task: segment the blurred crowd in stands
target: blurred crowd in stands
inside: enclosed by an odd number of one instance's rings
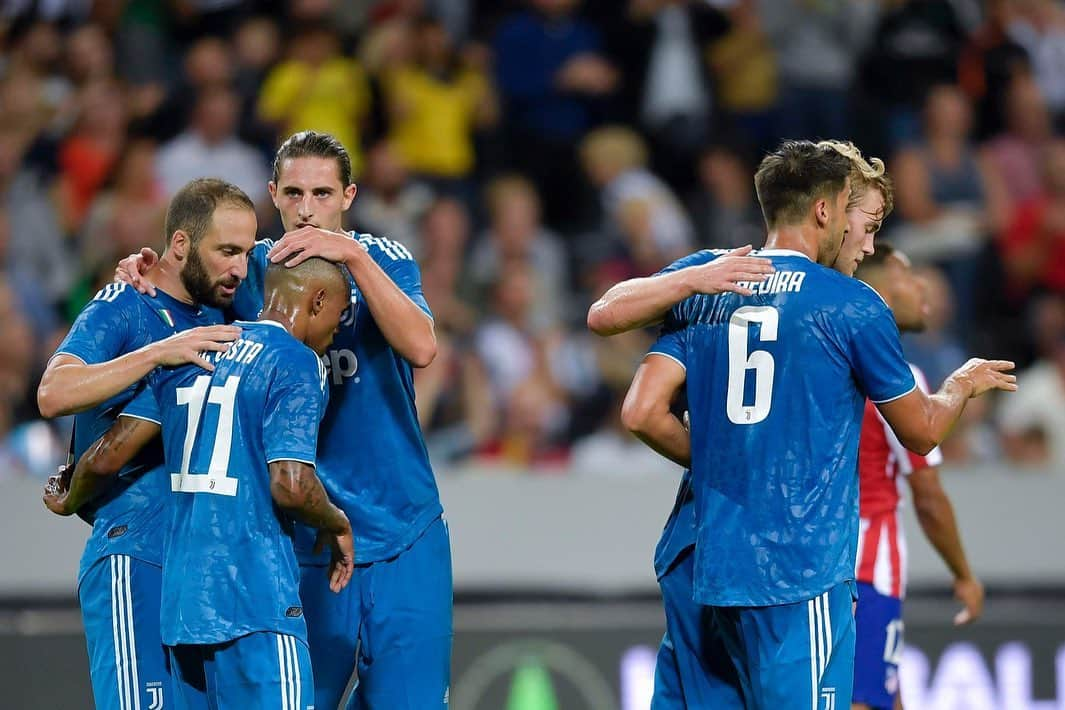
[[[45,473],[64,452],[69,423],[41,423],[35,405],[36,380],[70,322],[125,255],[145,245],[163,249],[162,219],[169,195],[193,176],[216,175],[241,185],[259,206],[261,236],[279,237],[282,229],[266,190],[274,148],[291,132],[311,128],[336,134],[351,151],[359,189],[347,227],[402,241],[418,258],[441,345],[435,363],[416,374],[419,412],[434,461],[549,471],[643,472],[664,466],[619,426],[619,402],[654,332],[598,339],[583,327],[587,305],[617,280],[651,273],[695,249],[761,245],[765,230],[751,180],[759,156],[783,137],[848,138],[886,161],[897,186],[896,209],[881,234],[908,254],[926,278],[931,308],[928,332],[907,338],[908,353],[935,385],[971,354],[1017,359],[1021,391],[1007,400],[977,399],[944,450],[949,461],[1050,464],[1065,474],[1065,8],[1060,0],[200,0],[4,0],[0,25],[0,476]]]

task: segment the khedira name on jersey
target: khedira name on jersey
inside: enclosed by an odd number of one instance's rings
[[[797,292],[801,289],[806,273],[802,271],[781,271],[771,274],[765,281],[759,282],[740,281],[735,284],[739,287],[749,289],[756,295],[764,295],[788,292]]]

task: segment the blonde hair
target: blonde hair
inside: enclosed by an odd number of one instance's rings
[[[491,214],[496,216],[505,201],[513,196],[523,196],[530,200],[539,211],[540,207],[540,200],[538,192],[532,182],[522,175],[515,173],[508,173],[495,178],[489,182],[484,191],[485,201]]]
[[[894,185],[886,173],[884,161],[875,157],[865,158],[858,147],[850,141],[824,140],[817,144],[822,147],[832,148],[849,159],[852,163],[851,178],[852,184],[847,207],[855,206],[872,188],[880,192],[885,201],[879,218],[884,219],[892,212],[894,204]]]
[[[580,153],[585,162],[604,167],[611,173],[615,174],[647,165],[647,149],[644,142],[636,132],[623,126],[606,126],[589,132],[580,144]]]

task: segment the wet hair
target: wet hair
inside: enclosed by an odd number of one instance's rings
[[[762,161],[755,175],[755,187],[767,226],[771,229],[780,224],[796,224],[804,220],[816,200],[831,197],[842,190],[852,169],[852,161],[836,149],[804,140],[786,141],[775,151],[767,155]]]
[[[347,150],[340,141],[330,134],[308,130],[293,134],[282,143],[277,152],[273,164],[271,180],[276,184],[279,180],[281,166],[284,161],[307,157],[316,157],[336,160],[339,177],[344,188],[353,183],[351,158]]]
[[[179,230],[188,234],[192,248],[197,246],[210,227],[215,210],[223,206],[244,209],[254,212],[254,204],[245,192],[235,185],[217,178],[197,178],[187,183],[174,195],[168,207],[165,219],[166,244],[169,244],[175,232]]]

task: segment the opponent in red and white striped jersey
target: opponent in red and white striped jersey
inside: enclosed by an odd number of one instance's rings
[[[912,472],[939,465],[943,461],[938,446],[925,456],[912,453],[904,448],[874,405],[867,400],[865,407],[859,452],[860,496],[860,521],[856,576],[858,581],[871,584],[879,593],[901,599],[904,595],[906,575],[906,549],[905,538],[898,514],[900,503],[900,476],[909,476]],[[919,369],[911,365],[917,383],[923,390],[928,391],[926,379]]]

